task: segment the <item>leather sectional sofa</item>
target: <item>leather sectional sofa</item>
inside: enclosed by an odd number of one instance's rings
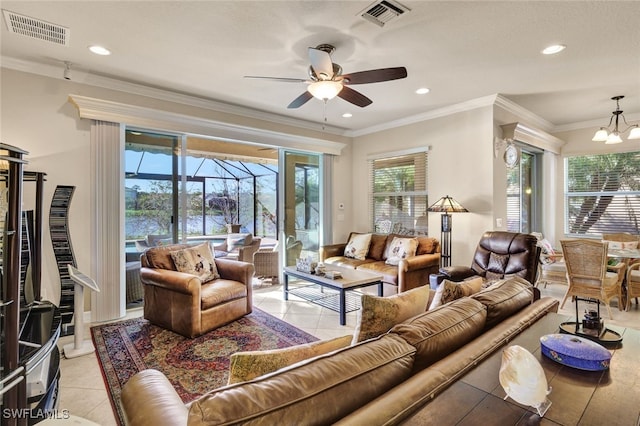
[[[520,277],[501,281],[474,295],[458,299],[405,321],[381,336],[298,363],[247,382],[242,382],[216,389],[185,405],[164,375],[156,370],[145,370],[132,377],[123,389],[121,398],[128,425],[137,425],[302,424],[383,425],[399,424],[420,409],[427,409],[431,400],[468,371],[479,361],[489,356],[549,312],[557,311],[558,301],[548,297],[535,300],[532,286]]]
[[[341,243],[322,246],[319,253],[320,262],[349,268],[367,270],[382,274],[384,283],[397,287],[397,293],[403,292],[427,284],[429,280],[429,275],[438,272],[440,260],[440,245],[437,239],[425,236],[413,236],[390,234],[372,234],[370,245],[366,258],[362,260],[345,257],[344,253],[347,243]],[[388,249],[394,238],[416,238],[418,242],[416,255],[400,260],[397,265],[386,264]],[[352,231],[347,241],[353,236],[359,234]]]

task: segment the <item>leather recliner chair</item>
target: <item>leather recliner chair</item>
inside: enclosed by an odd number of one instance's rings
[[[479,275],[486,281],[500,280],[506,277],[517,276],[525,279],[533,285],[535,283],[540,252],[536,237],[530,234],[499,231],[489,231],[484,233],[479,242],[475,252],[471,266],[453,266],[440,268],[439,273],[430,275],[430,285],[434,289],[445,279],[455,282],[459,282]]]
[[[144,318],[154,324],[190,338],[198,336],[252,312],[252,279],[254,272],[254,264],[221,258],[216,258],[215,262],[220,278],[203,283],[197,276],[177,271],[170,252],[188,247],[185,243],[148,248],[141,256],[140,278],[144,288]]]

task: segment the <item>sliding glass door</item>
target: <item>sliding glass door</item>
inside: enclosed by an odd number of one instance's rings
[[[284,206],[284,214],[282,220],[281,240],[285,243],[284,257],[286,265],[295,265],[296,258],[310,256],[314,261],[318,261],[318,254],[321,237],[323,202],[323,173],[322,155],[318,154],[281,150],[280,159],[282,205]]]

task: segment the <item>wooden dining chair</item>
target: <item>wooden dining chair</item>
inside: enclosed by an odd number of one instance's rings
[[[635,299],[636,305],[638,305],[638,299],[640,296],[640,260],[639,262],[634,263],[628,267],[626,278],[627,280],[626,285],[627,293],[627,297],[625,310],[629,311],[632,299]]]
[[[563,307],[567,299],[571,296],[588,299],[594,299],[606,304],[609,318],[613,318],[610,307],[611,299],[618,297],[618,306],[621,311],[623,300],[621,282],[616,272],[607,271],[607,257],[608,243],[598,241],[582,239],[578,240],[560,240],[567,268],[568,282],[568,288],[562,301],[561,308]]]

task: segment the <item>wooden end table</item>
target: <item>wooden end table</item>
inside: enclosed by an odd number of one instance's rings
[[[383,297],[383,288],[382,275],[373,272],[356,270],[347,268],[327,265],[326,271],[337,271],[342,274],[342,278],[332,279],[326,277],[299,271],[293,266],[284,267],[284,300],[288,300],[288,294],[292,294],[319,305],[338,312],[340,317],[340,325],[346,325],[346,313],[351,312],[360,308],[359,303],[348,303],[346,291],[378,284],[378,295]],[[312,284],[289,288],[289,276],[308,282]],[[324,287],[338,292],[324,292]],[[317,284],[321,289],[314,288]]]

